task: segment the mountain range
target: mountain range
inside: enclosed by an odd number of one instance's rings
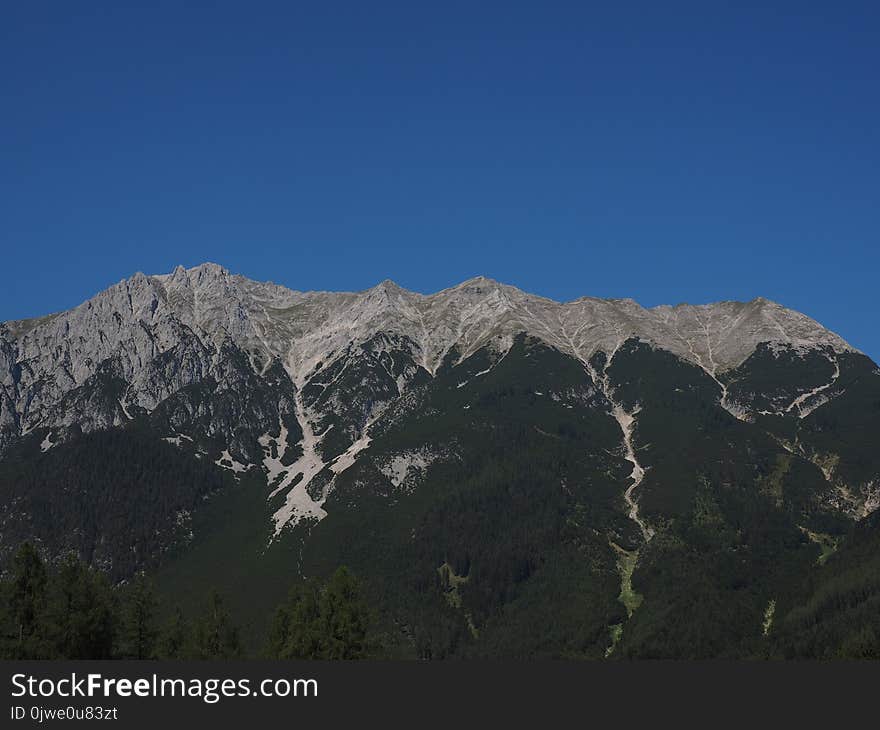
[[[327,575],[343,563],[363,577],[395,656],[431,658],[467,656],[577,657],[861,656],[877,650],[880,633],[880,525],[880,371],[874,361],[810,318],[766,299],[644,308],[631,299],[580,298],[563,304],[481,277],[427,296],[385,281],[361,293],[301,292],[235,275],[214,263],[155,276],[136,274],[67,312],[0,324],[0,562],[28,539],[51,561],[72,551],[119,582],[147,569],[169,595],[195,602],[211,585],[227,592],[239,617],[258,635],[272,603],[302,577]]]

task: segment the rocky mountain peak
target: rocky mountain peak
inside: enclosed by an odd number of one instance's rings
[[[461,360],[485,346],[504,351],[521,332],[579,360],[587,360],[596,352],[614,353],[627,339],[637,338],[700,367],[714,378],[745,361],[763,343],[804,352],[826,348],[841,352],[854,350],[845,341],[808,317],[763,298],[750,301],[644,308],[632,299],[601,299],[586,297],[562,304],[479,275],[429,296],[411,292],[388,279],[363,292],[296,292],[276,284],[255,281],[233,274],[215,262],[156,276],[135,274],[68,311],[47,317],[4,324],[0,330],[0,382],[6,383],[2,397],[10,419],[26,430],[42,422],[66,395],[96,375],[107,361],[128,385],[127,400],[149,410],[165,393],[151,385],[159,376],[151,370],[160,361],[163,369],[186,367],[203,374],[219,366],[227,343],[250,355],[258,372],[273,360],[284,362],[298,386],[317,364],[329,362],[351,346],[369,342],[378,335],[393,335],[394,347],[409,347],[412,359],[433,375],[450,352]]]

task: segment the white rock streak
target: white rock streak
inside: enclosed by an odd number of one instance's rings
[[[791,404],[785,409],[785,413],[789,413],[796,409],[799,418],[804,418],[820,406],[829,400],[829,397],[820,395],[829,389],[838,381],[840,374],[840,369],[838,360],[835,357],[832,361],[835,369],[831,380],[827,383],[819,386],[795,398]]]
[[[612,407],[611,414],[617,422],[621,430],[624,450],[624,458],[632,464],[633,468],[629,478],[633,481],[626,489],[623,496],[628,508],[628,517],[636,523],[645,541],[649,541],[655,533],[640,516],[635,492],[644,479],[645,471],[638,460],[633,441],[636,416],[640,411],[640,406],[636,405],[630,412],[615,397],[614,388],[609,381],[608,369],[624,340],[620,339],[613,346],[610,353],[606,353],[606,360],[600,373],[588,359],[580,355],[575,347],[575,354],[589,373],[594,383],[598,387]]]
[[[315,433],[302,401],[301,392],[297,391],[295,399],[296,417],[302,429],[303,437],[300,443],[303,453],[290,467],[284,467],[280,462],[287,447],[287,429],[282,430],[283,442],[280,438],[278,459],[267,458],[263,463],[268,472],[276,477],[285,470],[285,476],[269,495],[270,499],[287,488],[296,481],[294,485],[287,493],[284,504],[274,513],[273,518],[275,525],[274,533],[276,538],[287,524],[304,518],[323,519],[327,513],[322,509],[323,499],[315,501],[306,489],[312,480],[325,466],[318,450],[320,439]],[[282,445],[285,451],[280,450]]]
[[[304,372],[311,372],[319,360],[310,359],[305,365],[310,370],[302,371],[302,361],[298,361],[295,353],[290,352],[285,362],[285,368],[297,388],[294,400],[296,418],[304,435],[299,445],[304,453],[291,465],[287,468],[281,462],[288,446],[288,432],[282,423],[279,437],[275,442],[277,457],[267,455],[263,462],[269,484],[278,483],[268,496],[270,500],[289,488],[284,503],[273,515],[276,538],[288,524],[293,525],[303,519],[308,518],[320,521],[327,515],[323,505],[334,486],[336,478],[354,464],[361,452],[368,448],[370,443],[369,428],[382,411],[377,412],[364,426],[360,436],[343,452],[328,462],[323,461],[320,450],[321,441],[328,431],[319,434],[314,431],[313,416],[305,405],[302,398],[302,388],[307,381]],[[328,468],[331,475],[319,496],[313,496],[308,489],[315,478]],[[265,435],[259,441],[268,450],[273,441],[271,436]],[[398,381],[398,387],[405,387],[405,381]]]
[[[708,368],[702,364],[702,358],[700,358],[700,362],[703,369],[721,389],[722,393],[720,400],[720,405],[733,415],[743,421],[745,414],[738,408],[732,407],[728,401],[728,386],[718,378],[718,365],[715,360],[713,351],[712,340],[712,332],[710,332],[709,322],[711,319],[711,310],[707,315],[707,321],[702,321],[695,312],[695,316],[702,326],[706,340],[706,352],[709,364]]]
[[[394,487],[400,487],[415,477],[424,475],[430,465],[438,458],[427,447],[422,449],[395,454],[380,467],[380,471],[390,480]]]
[[[712,309],[707,307],[705,313],[701,316],[699,307],[695,307],[691,313],[693,319],[698,325],[697,338],[692,338],[686,327],[682,330],[676,330],[676,337],[685,344],[690,355],[690,361],[700,367],[721,389],[721,395],[719,405],[740,420],[748,420],[748,414],[744,409],[729,400],[728,386],[719,377],[719,366],[715,359],[712,341],[713,335],[710,325],[712,318]],[[745,312],[741,312],[734,321],[728,323],[729,328],[735,329],[743,319]],[[723,337],[724,332],[715,331],[715,337]],[[700,346],[701,339],[705,347]]]
[[[288,430],[282,419],[279,424],[279,436],[276,438],[267,433],[258,438],[258,442],[264,450],[263,466],[266,473],[267,483],[271,486],[281,474],[285,474],[289,467],[285,466],[281,460],[287,451],[288,445]],[[275,456],[272,455],[274,447]]]
[[[220,458],[214,462],[218,466],[230,470],[237,475],[246,471],[253,465],[246,465],[239,462],[232,457],[228,449],[226,449],[221,454]]]
[[[194,440],[189,436],[185,434],[179,433],[169,437],[164,437],[161,439],[176,446],[181,447],[182,445],[182,441],[192,442]]]
[[[371,437],[367,433],[369,426],[367,424],[361,437],[352,443],[348,449],[333,460],[330,464],[330,468],[334,475],[338,475],[350,468],[355,462],[359,454],[368,447],[371,441]]]
[[[615,404],[612,413],[620,426],[623,434],[623,442],[625,450],[625,459],[631,463],[633,467],[630,477],[632,481],[631,485],[624,491],[624,498],[629,508],[628,515],[638,526],[646,542],[653,538],[654,532],[639,515],[638,503],[634,495],[635,491],[643,481],[645,470],[638,461],[633,443],[633,434],[636,415],[640,412],[640,407],[636,406],[631,412],[627,412],[620,404]]]

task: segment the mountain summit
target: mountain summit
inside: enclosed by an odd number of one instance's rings
[[[28,363],[20,378],[4,378],[4,422],[15,419],[26,432],[40,424],[53,399],[34,398],[31,387],[38,380],[58,398],[94,375],[101,363],[121,349],[126,351],[125,377],[134,376],[138,366],[179,343],[183,327],[217,348],[226,340],[262,360],[279,358],[299,385],[314,364],[332,357],[351,343],[366,342],[380,332],[406,338],[417,362],[432,375],[453,350],[460,361],[484,346],[500,347],[516,333],[524,332],[567,354],[588,360],[596,351],[611,352],[631,337],[672,353],[714,376],[741,365],[762,343],[805,351],[823,347],[835,352],[857,352],[841,338],[807,317],[767,300],[643,308],[631,299],[605,300],[586,297],[562,304],[479,276],[429,296],[411,292],[388,280],[359,293],[296,292],[275,284],[255,282],[233,274],[218,264],[206,263],[188,270],[178,266],[171,274],[152,276],[136,274],[69,311],[46,317],[1,324],[0,372],[11,372],[16,361]],[[132,402],[149,408],[153,397],[135,391],[128,394]]]

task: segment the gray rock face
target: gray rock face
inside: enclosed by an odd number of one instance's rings
[[[766,300],[644,308],[631,300],[580,299],[562,304],[480,277],[428,296],[404,290],[388,280],[359,293],[300,292],[234,275],[214,263],[157,276],[138,274],[115,285],[72,310],[47,317],[0,324],[0,449],[14,438],[38,428],[56,429],[74,426],[89,430],[119,425],[137,413],[150,412],[186,388],[201,384],[227,394],[262,385],[273,362],[280,363],[288,377],[286,403],[265,413],[256,428],[275,432],[282,416],[293,419],[293,390],[305,389],[305,404],[321,431],[341,417],[350,433],[337,448],[344,449],[385,401],[398,396],[415,379],[433,375],[449,355],[462,360],[486,345],[503,352],[521,331],[583,361],[599,351],[609,353],[633,336],[700,366],[715,378],[743,363],[761,343],[803,351],[827,348],[844,353],[854,348],[810,318]],[[363,388],[372,392],[348,399],[338,386],[351,361],[358,363]],[[217,414],[201,411],[188,399],[192,418],[213,419]],[[215,426],[208,428],[229,441],[235,428]],[[248,451],[242,440],[237,451]]]

